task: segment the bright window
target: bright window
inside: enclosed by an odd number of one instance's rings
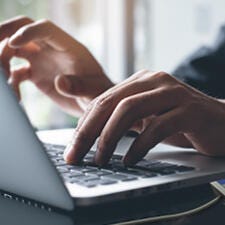
[[[225,4],[224,0],[189,0],[187,1],[175,0],[65,0],[0,0],[0,21],[22,14],[30,17],[36,19],[48,18],[61,27],[89,48],[92,53],[99,61],[107,73],[114,81],[119,82],[137,70],[145,68],[152,70],[163,70],[170,72],[189,54],[198,47],[203,44],[210,44],[215,36],[219,27],[225,22],[225,16],[224,12]],[[58,127],[73,126],[74,119],[64,113],[30,84],[25,84],[23,87],[23,94],[24,104],[31,120],[36,127],[41,128],[53,128]]]

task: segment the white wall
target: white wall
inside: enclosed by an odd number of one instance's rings
[[[152,56],[148,66],[155,70],[160,70],[171,71],[185,57],[201,45],[206,44],[210,44],[216,35],[221,24],[225,22],[225,0],[147,0],[151,1],[149,18],[150,22],[149,29],[151,33],[150,38],[151,54]]]

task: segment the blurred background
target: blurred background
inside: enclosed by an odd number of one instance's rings
[[[145,68],[152,70],[163,70],[167,72],[173,71],[180,62],[192,52],[202,45],[210,45],[218,32],[219,27],[225,22],[225,0],[190,0],[186,1],[176,0],[37,0],[0,0],[0,20],[3,21],[17,15],[25,15],[35,19],[47,18],[53,21],[89,48],[92,53],[99,61],[107,74],[113,81],[118,82],[124,79],[137,70]],[[65,114],[47,98],[40,93],[33,85],[28,82],[22,85],[23,100],[25,108],[34,126],[40,129],[49,129],[67,127],[73,127],[77,120]]]

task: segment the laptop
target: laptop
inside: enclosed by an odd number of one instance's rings
[[[21,196],[29,202],[33,201],[35,206],[47,207],[50,210],[60,210],[73,211],[75,207],[91,206],[118,201],[146,196],[157,193],[209,182],[220,179],[225,177],[225,158],[211,158],[200,154],[193,149],[171,148],[161,148],[160,145],[154,149],[150,151],[147,157],[131,167],[125,167],[121,161],[122,156],[119,154],[115,154],[110,161],[109,164],[102,168],[97,167],[93,162],[93,158],[95,147],[87,154],[83,162],[78,166],[66,164],[62,157],[65,146],[46,143],[42,143],[38,138],[26,115],[13,92],[7,82],[3,69],[0,68],[0,189],[0,193],[9,198],[17,198],[14,196]],[[133,139],[130,137],[123,137],[117,148],[117,152],[122,152],[128,148]]]

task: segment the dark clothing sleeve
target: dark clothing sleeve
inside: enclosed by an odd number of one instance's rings
[[[205,93],[214,97],[221,98],[225,98],[225,25],[220,30],[219,34],[213,46],[209,47],[203,47],[198,50],[185,60],[182,64],[178,66],[172,74],[179,79]]]

